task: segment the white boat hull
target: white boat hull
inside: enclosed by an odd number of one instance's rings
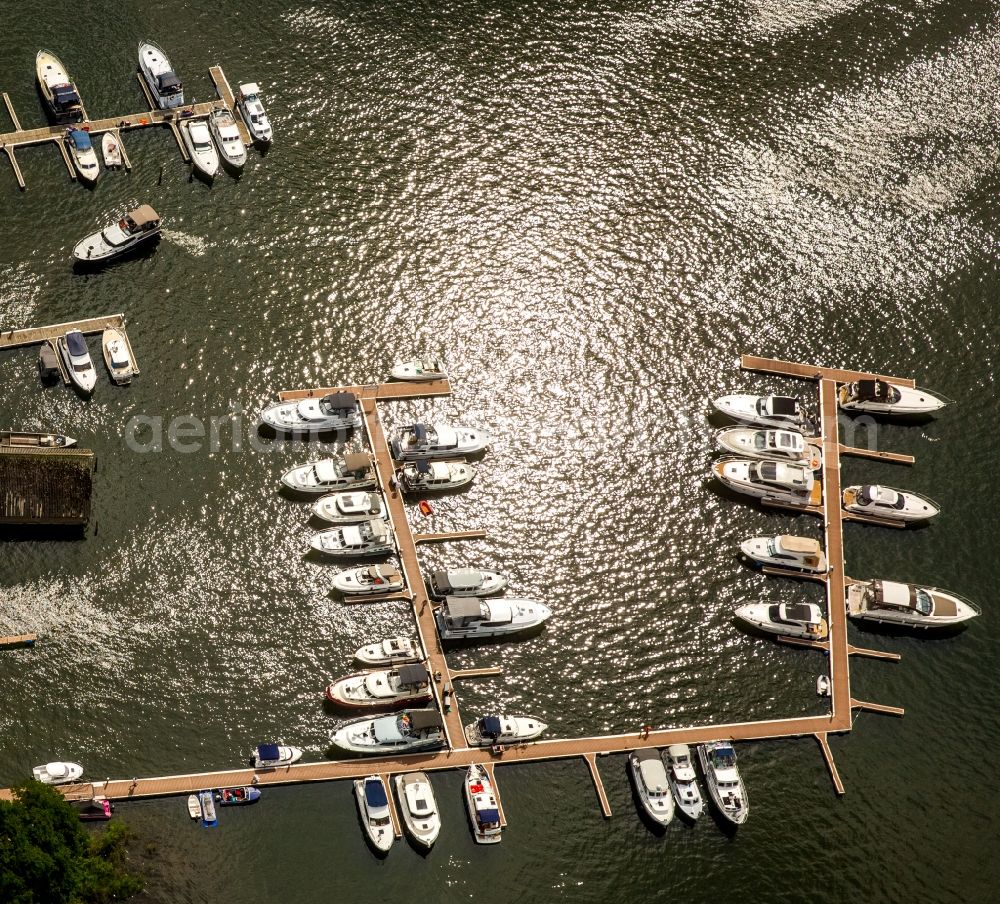
[[[168,59],[160,47],[149,41],[142,41],[139,45],[139,68],[158,108],[162,110],[174,109],[184,105],[184,97],[183,90],[172,94],[161,94],[155,72],[172,69]]]
[[[672,821],[674,814],[674,802],[665,771],[664,772],[664,785],[665,795],[656,799],[650,795],[643,780],[638,759],[634,753],[628,757],[628,767],[639,802],[645,816],[655,824],[664,827]]]
[[[57,761],[34,767],[31,773],[34,779],[44,784],[53,785],[65,784],[78,781],[82,777],[84,769],[81,765],[66,761]]]
[[[914,493],[894,490],[902,500],[902,508],[882,504],[875,500],[868,504],[862,503],[860,495],[862,485],[844,487],[842,498],[844,510],[852,513],[869,515],[887,520],[911,523],[929,520],[940,514],[940,509],[933,501]]]
[[[190,128],[194,124],[191,120],[182,122],[180,128],[185,146],[189,155],[193,168],[207,179],[212,180],[217,175],[220,165],[219,156],[210,138],[207,145],[202,144],[196,144]],[[206,129],[206,135],[210,133]]]
[[[734,825],[741,825],[745,823],[749,814],[749,806],[742,780],[737,771],[735,776],[737,785],[736,789],[742,804],[737,808],[728,806],[720,793],[719,784],[714,770],[707,757],[704,744],[698,746],[698,756],[711,800],[720,815]]]
[[[387,853],[392,847],[395,837],[391,819],[388,815],[383,816],[389,823],[378,823],[369,810],[364,792],[365,780],[355,780],[354,785],[355,795],[363,828],[367,837],[374,847],[380,852]],[[383,785],[383,789],[387,791],[384,787],[384,780],[380,779]],[[384,812],[388,814],[388,809]]]

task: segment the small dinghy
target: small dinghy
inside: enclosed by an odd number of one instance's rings
[[[201,812],[202,826],[207,828],[218,826],[218,821],[212,791],[205,791],[199,792],[198,796]]]
[[[258,788],[251,786],[245,786],[243,787],[223,788],[215,791],[215,800],[221,806],[236,806],[249,805],[258,801],[262,795]]]
[[[431,359],[420,359],[395,365],[391,371],[391,375],[394,380],[405,381],[429,381],[447,378],[447,373],[442,362]]]
[[[348,491],[323,496],[312,507],[313,514],[318,518],[331,524],[342,525],[358,523],[375,518],[388,519],[388,511],[382,496],[379,492]]]
[[[395,783],[405,830],[410,839],[420,848],[428,850],[432,847],[440,832],[441,822],[434,793],[428,776],[422,772],[414,772],[396,776]]]
[[[82,777],[84,769],[81,765],[71,762],[55,761],[32,768],[32,775],[35,780],[47,785],[56,785],[78,781]]]
[[[765,427],[773,427],[788,430],[797,430],[811,426],[802,409],[799,398],[778,396],[774,395],[761,397],[739,394],[725,396],[714,400],[712,404],[717,411],[733,420]]]
[[[388,638],[380,642],[364,646],[357,650],[354,655],[356,660],[365,664],[375,666],[393,665],[399,663],[418,662],[423,658],[420,649],[414,641],[407,637],[398,636]]]
[[[282,484],[289,489],[299,493],[324,494],[336,490],[360,490],[374,487],[377,482],[373,459],[369,453],[348,453],[342,458],[329,458],[307,463],[291,469],[284,474],[281,479]]]
[[[402,574],[394,565],[376,564],[347,570],[335,574],[332,580],[333,588],[346,595],[375,594],[386,594],[401,592],[405,585]]]
[[[842,499],[844,509],[848,512],[871,515],[893,521],[914,522],[928,520],[939,514],[940,510],[936,503],[917,494],[878,485],[856,485],[843,488]]]
[[[946,406],[949,401],[922,389],[902,386],[878,379],[873,380],[861,380],[843,384],[838,391],[838,402],[842,410],[853,412],[859,412],[892,416],[921,416],[934,414]]]
[[[299,760],[302,756],[302,750],[295,747],[272,743],[260,745],[252,751],[251,756],[255,769],[274,768],[291,765]]]
[[[522,743],[536,739],[547,729],[547,725],[536,718],[505,715],[484,716],[475,722],[465,726],[465,734],[469,746],[490,747],[488,746]]]
[[[192,820],[199,820],[201,817],[201,807],[198,795],[192,793],[187,799],[187,807],[189,815]]]
[[[672,820],[675,809],[675,801],[669,786],[668,777],[659,751],[654,748],[646,748],[632,751],[628,757],[628,766],[639,801],[646,816],[659,826],[666,826]]]
[[[395,541],[393,533],[384,520],[373,520],[317,532],[310,541],[311,548],[321,554],[342,558],[380,556],[387,555],[395,551]]]
[[[380,709],[386,710],[402,707],[420,706],[432,701],[431,678],[426,666],[422,664],[402,664],[394,668],[346,676],[328,686],[324,695],[328,701],[342,708],[363,710]]]
[[[77,443],[76,439],[59,434],[23,432],[5,430],[0,432],[0,446],[6,446],[18,448],[34,448],[57,449],[74,447]]]
[[[480,764],[472,764],[467,771],[463,786],[463,790],[475,841],[480,844],[500,843],[501,839],[501,826],[499,808],[489,777],[485,769]]]
[[[387,853],[393,844],[395,836],[390,811],[387,791],[383,778],[376,774],[354,782],[354,789],[360,816],[367,838],[378,852]]]
[[[830,695],[830,678],[826,675],[821,675],[817,677],[816,690],[818,696],[825,697]]]
[[[507,577],[496,572],[466,568],[442,570],[432,572],[428,580],[430,594],[436,598],[442,599],[449,596],[460,597],[473,597],[488,596],[501,592],[506,588],[508,581]]]
[[[120,143],[113,133],[109,132],[105,132],[102,137],[101,144],[103,160],[106,169],[119,168],[122,164],[122,152]]]
[[[676,802],[682,814],[692,820],[696,820],[703,812],[703,801],[699,788],[690,749],[687,744],[675,744],[667,748],[669,763],[669,782]]]
[[[485,431],[477,429],[440,423],[434,424],[416,423],[405,428],[393,438],[390,444],[393,458],[400,461],[434,458],[444,458],[476,454],[485,450],[490,442],[490,435]]]
[[[425,493],[458,489],[468,484],[474,479],[476,472],[473,466],[463,462],[430,462],[423,459],[406,464],[397,472],[403,491],[409,493],[418,492]]]
[[[107,329],[103,332],[102,339],[103,356],[112,381],[118,385],[128,385],[137,372],[125,338],[122,333],[115,329]]]

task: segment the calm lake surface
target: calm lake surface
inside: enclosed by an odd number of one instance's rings
[[[23,194],[0,156],[0,330],[124,311],[143,374],[126,390],[101,380],[91,401],[37,384],[33,349],[0,353],[0,426],[65,431],[98,453],[93,522],[82,540],[0,542],[0,632],[38,631],[38,649],[0,654],[0,784],[9,784],[52,757],[82,761],[93,779],[231,767],[257,742],[279,737],[322,759],[334,721],[321,692],[363,642],[410,629],[403,605],[343,607],[329,594],[334,566],[307,559],[307,507],[277,494],[280,473],[314,454],[302,444],[247,441],[257,410],[283,388],[380,380],[396,360],[441,353],[451,365],[451,399],[383,406],[387,429],[434,416],[489,428],[497,438],[469,492],[436,501],[433,530],[486,528],[488,540],[425,550],[427,566],[477,564],[511,574],[514,593],[545,599],[556,612],[540,638],[456,653],[456,666],[502,665],[504,677],[463,684],[460,705],[469,719],[492,708],[542,717],[553,737],[824,713],[814,679],[826,666],[819,653],[782,647],[737,630],[731,611],[746,599],[821,601],[820,588],[761,579],[733,557],[740,539],[791,530],[817,537],[820,525],[731,501],[706,476],[715,454],[707,400],[728,391],[809,391],[812,387],[738,372],[740,352],[907,375],[960,402],[926,426],[879,426],[877,446],[916,455],[916,467],[844,460],[845,482],[878,481],[928,494],[944,507],[932,527],[906,532],[847,525],[848,575],[935,583],[979,602],[984,612],[964,633],[939,640],[850,629],[852,642],[902,654],[902,662],[854,661],[853,695],[907,708],[904,719],[861,713],[852,733],[830,740],[848,794],[837,799],[814,739],[741,744],[738,750],[753,814],[734,838],[708,817],[654,836],[636,816],[622,756],[600,761],[614,816],[604,821],[582,762],[506,767],[498,775],[509,826],[498,849],[477,848],[469,835],[457,772],[433,776],[445,828],[426,858],[401,843],[381,862],[364,845],[349,783],[267,790],[261,804],[202,832],[179,799],[121,804],[119,812],[154,850],[149,902],[315,903],[342,900],[659,901],[988,902],[999,884],[991,752],[999,746],[996,575],[996,387],[1000,21],[994,4],[773,0],[702,3],[419,2],[86,4],[77,13],[4,1],[0,80],[26,128],[44,121],[33,78],[35,51],[48,47],[66,62],[93,118],[143,110],[134,71],[139,38],[161,43],[196,101],[214,96],[207,66],[220,63],[232,84],[258,80],[277,133],[272,150],[252,153],[241,180],[192,181],[167,129],[125,133],[134,171],[105,173],[93,191],[70,182],[54,147],[17,152],[29,187]],[[74,274],[68,260],[73,243],[135,203],[151,203],[164,217],[164,238],[155,253],[93,275]],[[215,419],[219,443],[181,453],[165,439],[173,418]],[[163,451],[135,452],[123,439],[135,417],[163,419]]]

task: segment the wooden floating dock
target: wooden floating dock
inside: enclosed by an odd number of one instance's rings
[[[473,530],[471,531],[462,531],[431,533],[421,533],[413,535],[413,542],[418,544],[435,543],[466,540],[483,539],[487,537],[487,532],[483,530]]]
[[[308,389],[286,390],[278,393],[279,401],[296,401],[308,398],[320,397],[338,392],[349,392],[366,401],[396,401],[447,396],[451,394],[451,388],[448,379],[420,382],[407,382],[403,381],[383,384],[366,384],[336,387],[319,387]]]
[[[494,677],[503,675],[503,669],[499,667],[486,667],[482,668],[457,670],[451,672],[452,680],[461,680],[488,677]]]
[[[500,824],[504,829],[507,825],[507,822],[498,786],[495,775],[494,766],[491,762],[484,762],[482,765],[489,776],[497,806],[500,819]]]
[[[903,716],[905,712],[903,708],[852,699],[851,704],[852,708],[885,714]]]
[[[819,732],[815,736],[820,745],[824,759],[829,771],[837,793],[840,797],[845,794],[845,789],[841,780],[828,743],[826,732]]]
[[[853,645],[849,645],[848,651],[850,655],[856,655],[868,658],[872,658],[898,662],[901,658],[900,654],[857,647]]]
[[[813,365],[759,357],[743,354],[739,362],[742,369],[767,373],[796,378],[814,380],[826,380],[836,383],[852,382],[867,379],[880,379],[902,386],[914,388],[916,383],[912,379],[858,371],[821,367]]]
[[[841,455],[846,455],[903,464],[911,465],[915,463],[915,458],[911,455],[840,445],[839,450]]]
[[[33,647],[37,640],[37,636],[34,632],[16,635],[0,636],[0,649],[19,647]]]
[[[588,766],[595,789],[597,793],[603,816],[608,819],[613,815],[600,774],[596,761],[596,755],[592,754],[585,754],[583,758],[586,762]]]

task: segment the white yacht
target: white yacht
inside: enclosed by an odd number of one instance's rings
[[[380,556],[392,553],[395,549],[393,533],[385,521],[377,518],[362,523],[324,530],[313,535],[310,545],[313,550],[326,555],[339,557]]]
[[[364,491],[346,491],[324,496],[312,505],[313,514],[318,518],[331,524],[341,525],[357,523],[375,518],[388,519],[388,511],[381,493]]]
[[[729,395],[714,400],[713,405],[719,412],[735,420],[764,427],[772,427],[796,430],[810,425],[802,410],[800,399],[774,395],[761,397],[749,395]]]
[[[301,749],[284,744],[261,744],[253,750],[250,755],[255,769],[275,768],[285,766],[289,766],[296,762],[302,757],[303,753]]]
[[[240,136],[236,121],[229,109],[221,108],[213,111],[209,117],[208,124],[221,158],[221,162],[235,170],[241,170],[247,161],[246,149]]]
[[[468,484],[474,479],[476,472],[472,465],[462,462],[433,462],[422,459],[406,463],[398,472],[399,480],[404,492],[419,492],[423,493],[458,489]]]
[[[357,398],[352,392],[337,392],[318,398],[308,398],[296,401],[279,402],[261,410],[261,421],[279,433],[294,433],[311,434],[355,429],[361,427],[362,419]]]
[[[771,566],[811,573],[822,574],[828,572],[828,562],[820,543],[817,539],[788,535],[779,535],[772,537],[754,537],[743,542],[740,546],[741,553],[752,562],[759,565]]]
[[[654,748],[644,748],[630,752],[628,759],[628,766],[638,798],[645,814],[654,822],[665,827],[673,818],[675,807],[666,772],[659,751]]]
[[[404,589],[405,584],[402,574],[395,566],[386,564],[377,564],[340,571],[332,577],[333,588],[345,595],[382,594],[398,593]]]
[[[82,766],[77,763],[56,761],[33,767],[32,776],[35,780],[47,785],[56,785],[78,781],[82,776],[84,770]]]
[[[391,371],[391,376],[394,380],[403,381],[429,381],[447,378],[447,373],[443,363],[435,359],[421,359],[396,364]]]
[[[65,366],[72,382],[79,390],[87,395],[91,395],[96,385],[96,372],[83,333],[77,330],[72,330],[58,340],[58,347]]]
[[[105,330],[102,335],[102,347],[104,360],[112,380],[116,385],[128,385],[137,371],[127,343],[122,333],[116,329],[110,328]]]
[[[88,131],[81,129],[75,129],[69,128],[66,133],[64,143],[80,181],[90,184],[95,184],[100,174],[100,169],[97,156]]]
[[[138,49],[139,67],[158,107],[164,110],[179,107],[184,104],[183,85],[173,70],[168,59],[162,49],[153,42],[144,40],[140,42]]]
[[[350,675],[340,679],[327,687],[325,695],[330,702],[340,707],[365,710],[417,706],[430,702],[434,698],[426,665],[422,664],[402,664],[389,669]]]
[[[442,716],[435,710],[418,709],[374,717],[369,716],[344,722],[338,726],[331,738],[332,745],[342,751],[363,755],[397,755],[437,750],[446,746]]]
[[[428,580],[430,594],[436,598],[473,596],[477,597],[493,595],[502,591],[506,588],[508,581],[507,577],[496,572],[467,568],[440,570],[432,572]]]
[[[307,463],[291,469],[284,474],[281,479],[282,484],[293,491],[304,493],[324,494],[337,490],[360,490],[374,487],[378,483],[372,457],[369,453],[348,453],[342,458],[329,458]]]
[[[769,429],[737,426],[718,431],[715,438],[719,446],[732,454],[742,458],[761,459],[770,459],[808,463],[815,471],[822,466],[822,451],[819,445],[808,441],[799,431]]]
[[[850,617],[879,623],[920,628],[942,628],[961,624],[981,614],[979,607],[955,594],[933,587],[879,580],[851,583],[847,589],[847,613]]]
[[[903,416],[916,416],[933,414],[947,405],[947,401],[925,390],[901,386],[880,379],[855,381],[841,385],[838,392],[838,403],[844,411]]]
[[[389,851],[395,839],[395,835],[390,812],[387,791],[383,778],[377,774],[354,781],[354,789],[362,824],[369,840],[378,851],[384,853]]]
[[[507,598],[487,600],[471,597],[448,597],[435,613],[439,634],[443,640],[478,639],[510,635],[540,627],[551,615],[551,609],[536,600]]]
[[[478,764],[472,764],[467,771],[463,786],[467,807],[475,841],[480,844],[500,843],[501,839],[501,823],[498,805],[489,776],[484,768]]]
[[[260,87],[255,83],[240,84],[236,97],[237,105],[243,119],[254,141],[263,144],[269,144],[273,137],[272,129],[262,103]]]
[[[80,122],[84,120],[84,111],[79,93],[76,85],[69,76],[63,64],[55,54],[46,50],[40,50],[36,56],[36,76],[47,108],[57,123]]]
[[[202,120],[186,120],[181,123],[180,128],[182,138],[190,157],[193,168],[209,180],[213,180],[218,171],[220,163],[218,153],[212,140],[208,125]]]
[[[376,666],[392,665],[409,662],[418,662],[424,657],[416,643],[408,637],[397,636],[388,638],[380,642],[363,646],[355,652],[355,659],[367,665]]]
[[[940,510],[936,503],[917,494],[877,485],[853,485],[843,489],[842,501],[844,509],[848,512],[871,515],[889,520],[904,522],[916,522],[930,519],[939,514]]]
[[[745,605],[737,608],[734,613],[737,619],[762,631],[778,635],[821,641],[828,637],[828,625],[820,607],[815,604],[804,604],[768,603],[764,602]]]
[[[396,776],[394,780],[396,787],[404,828],[407,834],[416,845],[424,849],[430,849],[440,833],[441,821],[433,789],[428,776],[422,772],[413,772]]]
[[[812,469],[807,464],[764,460],[733,459],[727,458],[713,464],[713,471],[722,483],[737,492],[770,501],[803,506],[820,504],[822,497],[822,486],[814,477]]]
[[[527,717],[504,715],[492,715],[483,717],[465,726],[466,739],[470,747],[486,747],[500,745],[523,743],[537,739],[547,728],[546,724],[533,717]]]
[[[391,441],[391,450],[394,458],[401,461],[432,458],[443,458],[476,454],[486,449],[490,441],[490,436],[486,431],[459,426],[453,427],[443,423],[429,424],[418,423],[405,428]]]
[[[160,217],[150,205],[141,205],[127,214],[115,223],[96,233],[87,236],[78,242],[73,250],[73,259],[80,264],[94,263],[103,263],[122,256],[144,245],[150,240],[158,238],[161,233]]]
[[[667,748],[669,764],[669,783],[676,802],[681,812],[691,820],[696,820],[703,812],[703,800],[698,785],[690,748],[685,744],[674,744]]]
[[[698,749],[698,755],[712,802],[724,818],[737,825],[744,823],[748,817],[749,806],[743,783],[737,767],[736,754],[731,743],[719,741],[700,745]]]

